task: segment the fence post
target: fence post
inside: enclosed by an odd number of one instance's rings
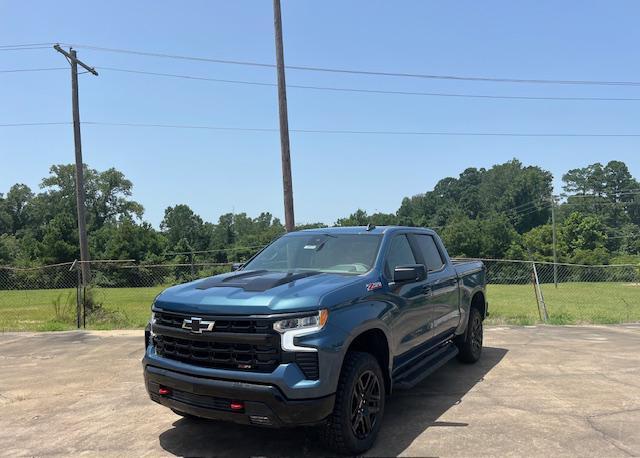
[[[83,282],[82,289],[82,308],[83,324],[83,328],[86,329],[86,294],[87,286],[85,282]]]
[[[536,294],[539,295],[539,299],[538,303],[540,312],[540,305],[542,306],[541,311],[542,309],[542,319],[546,324],[548,320],[548,314],[542,291],[540,285],[536,267],[534,262],[532,260],[533,272],[535,281],[534,286],[535,291],[536,289]]]
[[[541,321],[543,321],[542,312],[541,310],[539,298],[537,290],[536,279],[534,271],[535,267],[534,263],[532,262],[531,280],[534,290],[534,295],[536,299],[537,308],[539,313],[539,317]]]
[[[194,280],[195,278],[195,273],[194,258],[194,254],[192,250],[189,255],[190,257],[190,266],[191,280]]]
[[[81,315],[81,287],[82,281],[81,276],[81,272],[77,265],[78,262],[76,258],[73,262],[69,270],[71,271],[75,269],[77,274],[76,291],[76,319],[77,329],[80,329]]]

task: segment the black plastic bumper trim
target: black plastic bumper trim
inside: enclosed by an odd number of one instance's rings
[[[152,400],[175,410],[205,418],[222,420],[251,425],[251,416],[268,417],[271,421],[270,426],[294,426],[320,423],[329,416],[333,409],[335,398],[334,394],[322,398],[298,400],[287,399],[278,388],[272,385],[264,385],[242,382],[202,378],[147,365],[144,370],[145,384]],[[182,402],[169,396],[158,395],[159,386],[197,395],[241,401],[245,404],[244,412],[233,412]]]

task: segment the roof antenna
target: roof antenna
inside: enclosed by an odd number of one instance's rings
[[[374,229],[375,229],[376,226],[369,222],[366,227],[366,231],[368,232]]]

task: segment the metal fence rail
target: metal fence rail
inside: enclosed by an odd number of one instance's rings
[[[78,262],[31,268],[0,267],[0,331],[21,330],[57,330],[85,326],[95,328],[129,328],[142,327],[148,319],[150,305],[157,294],[169,286],[231,270],[231,263],[196,262],[192,256],[187,263],[148,264],[131,261],[91,261],[92,280],[89,286],[83,287],[80,282]],[[496,323],[529,324],[540,322],[560,324],[567,323],[615,323],[640,321],[640,266],[630,265],[593,266],[525,261],[482,259],[486,267],[490,321]]]

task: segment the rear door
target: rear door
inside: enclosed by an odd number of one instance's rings
[[[451,332],[457,327],[460,318],[459,301],[459,293],[457,273],[451,263],[447,263],[445,255],[441,252],[435,239],[432,235],[424,233],[415,233],[410,236],[418,249],[419,262],[424,263],[428,270],[426,295],[429,306],[429,320],[433,328],[430,333],[430,337],[438,337]]]

